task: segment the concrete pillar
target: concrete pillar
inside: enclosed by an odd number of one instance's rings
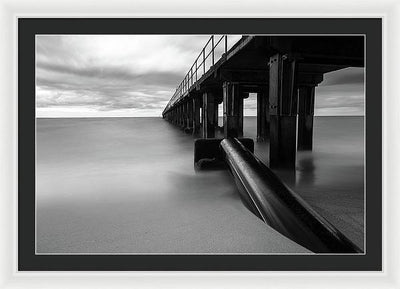
[[[269,67],[269,90],[270,112],[270,166],[274,168],[284,168],[295,169],[296,159],[296,131],[297,109],[297,91],[295,85],[296,62],[292,59],[280,54],[276,54],[270,58]]]
[[[177,126],[180,126],[181,122],[181,108],[180,104],[178,105],[177,106]]]
[[[186,102],[187,108],[187,124],[186,129],[187,127],[188,132],[192,132],[193,126],[193,107],[192,102],[190,99]]]
[[[215,136],[215,98],[212,92],[204,92],[203,95],[202,116],[202,137],[205,138],[214,138]]]
[[[190,99],[184,103],[185,111],[185,118],[184,131],[187,133],[192,133],[193,127],[193,109],[192,100]]]
[[[176,125],[179,126],[180,124],[180,119],[181,109],[179,104],[177,104],[176,109]]]
[[[218,106],[218,102],[215,102],[214,107],[215,124],[215,128],[218,129],[218,121],[219,115]]]
[[[192,102],[193,108],[193,135],[195,135],[199,133],[200,131],[200,105],[201,103],[199,97],[194,97]]]
[[[182,107],[180,103],[178,106],[177,114],[178,112],[178,126],[181,127],[182,123]]]
[[[178,109],[176,106],[174,109],[174,124],[177,125],[178,123],[178,116],[177,111],[178,113]]]
[[[219,103],[220,105],[223,101],[223,92],[222,87],[219,89],[217,89],[213,91],[214,95],[214,100],[215,106],[214,104],[215,113],[214,111],[215,119],[215,125],[216,131],[220,132],[219,119]]]
[[[185,125],[185,111],[184,106],[181,102],[180,107],[180,128],[182,128],[183,129]]]
[[[224,127],[224,134],[225,138],[232,137],[243,137],[243,99],[240,93],[239,88],[239,83],[228,82],[224,82],[223,87],[223,95]]]
[[[298,92],[298,150],[312,150],[313,136],[313,123],[314,111],[315,91],[315,87],[309,86],[300,86]]]
[[[264,87],[266,88],[261,88],[257,93],[257,141],[264,141],[269,138],[269,127],[270,123],[269,106],[269,94],[268,87]]]
[[[186,128],[187,120],[187,107],[185,102],[183,102],[181,106],[182,106],[182,126],[181,124],[182,129],[185,129]]]
[[[239,94],[238,107],[239,116],[238,129],[238,135],[239,137],[243,137],[244,128],[243,130],[244,122],[244,99],[249,97],[249,93],[241,93]]]

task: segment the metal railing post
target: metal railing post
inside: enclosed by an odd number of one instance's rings
[[[204,47],[202,53],[203,51],[203,73],[204,75],[206,70],[205,65],[205,49]]]
[[[198,72],[197,71],[198,71],[197,58],[195,63],[196,67],[196,72],[195,71],[196,75],[196,83],[198,79]]]
[[[212,48],[212,65],[214,65],[214,35],[212,35],[211,38],[211,43],[212,45],[211,44]]]
[[[224,36],[225,40],[225,56],[227,52],[227,35]]]

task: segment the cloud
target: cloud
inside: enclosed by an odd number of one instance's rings
[[[64,107],[63,113],[68,110],[73,114],[77,111],[81,112],[86,107],[88,112],[98,111],[100,115],[107,111],[115,110],[122,112],[131,109],[144,109],[152,115],[159,116],[192,62],[196,55],[207,40],[208,36],[137,36],[126,35],[88,36],[65,36],[37,36],[36,97],[38,115],[47,115],[51,108],[57,108]]]
[[[364,83],[364,68],[347,68],[341,70],[335,71],[324,75],[324,80],[316,89],[315,111],[315,115],[364,115],[365,98]]]
[[[357,84],[362,85],[364,82],[364,68],[346,68],[340,70],[325,74],[323,83],[320,84],[320,86],[328,86],[340,84],[340,85],[349,84]]]
[[[138,115],[159,116],[180,82],[208,39],[209,35],[70,35],[50,36],[36,36],[36,100],[38,116],[70,116],[87,114],[100,116],[107,115]],[[316,113],[337,114],[341,108],[352,113],[363,113],[364,100],[363,91],[364,69],[345,69],[324,75],[324,82],[317,88]],[[256,115],[256,97],[246,100],[246,115]],[[241,36],[233,36],[228,46],[233,45]]]

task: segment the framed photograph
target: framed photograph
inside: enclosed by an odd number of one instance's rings
[[[155,19],[18,18],[19,189],[18,270],[258,270],[381,270],[382,250],[381,134],[382,78],[382,20],[377,18],[365,19],[221,19]],[[374,114],[374,126],[365,120]]]
[[[386,165],[384,161],[397,141],[385,141],[396,115],[387,106],[395,107],[393,86],[387,86],[388,67],[395,76],[395,41],[387,48],[388,31],[394,32],[394,19],[380,9],[379,15],[352,17],[338,13],[334,16],[302,17],[265,14],[200,14],[186,19],[172,12],[168,15],[140,13],[121,15],[56,13],[50,8],[47,14],[21,14],[24,3],[3,5],[5,38],[10,41],[2,50],[4,57],[3,77],[4,104],[5,136],[10,139],[4,143],[4,161],[14,169],[5,174],[2,182],[6,191],[3,214],[10,226],[5,228],[4,265],[1,269],[6,285],[35,286],[43,282],[80,288],[83,283],[102,287],[118,285],[164,286],[169,281],[177,285],[197,284],[202,287],[276,285],[291,288],[300,284],[339,286],[360,285],[370,287],[398,288],[393,249],[396,232],[393,225],[398,215],[393,208],[397,199],[393,194],[394,183],[384,173],[394,176],[396,155]],[[384,4],[386,11],[397,5]],[[13,67],[15,76],[6,74]],[[387,54],[393,59],[388,65]]]

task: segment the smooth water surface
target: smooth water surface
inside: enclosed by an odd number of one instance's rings
[[[364,137],[364,117],[346,116],[336,117],[314,117],[313,151],[297,151],[296,172],[275,171],[286,184],[308,202],[312,207],[340,230],[361,248],[364,248]],[[246,117],[244,124],[244,136],[256,138],[256,117]],[[264,162],[268,164],[269,160],[269,143],[256,143],[255,150],[257,156]]]
[[[78,119],[37,119],[37,253],[281,253],[306,252],[308,251],[270,228],[248,210],[241,201],[233,180],[227,170],[196,172],[193,167],[193,138],[160,118],[84,118]],[[299,152],[296,172],[277,172],[282,179],[326,218],[341,230],[359,246],[363,248],[364,208],[364,187],[363,170],[364,166],[363,117],[316,117],[314,136],[315,140],[313,152]],[[244,125],[245,136],[256,138],[255,117],[246,117]],[[256,155],[268,164],[268,143],[256,143]]]
[[[235,185],[228,171],[196,172],[193,166],[193,138],[160,118],[89,118],[85,119],[37,119],[37,253],[255,253],[306,252],[308,251],[270,228],[245,208],[240,199]]]

